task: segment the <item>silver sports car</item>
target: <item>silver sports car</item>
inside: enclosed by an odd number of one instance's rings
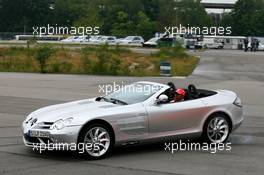
[[[196,89],[195,85],[190,85],[184,90],[186,93],[184,99],[178,102],[174,101],[176,87],[171,82],[167,85],[158,83],[141,81],[125,86],[117,91],[105,96],[66,103],[45,107],[35,111],[28,115],[22,126],[23,138],[25,145],[30,147],[43,145],[63,143],[63,144],[76,145],[82,144],[85,149],[85,154],[88,158],[95,159],[103,158],[108,155],[114,146],[132,144],[153,141],[159,141],[167,138],[196,136],[201,138],[208,142],[215,143],[221,143],[226,141],[230,133],[236,129],[243,122],[242,107],[242,103],[238,96],[233,92],[225,90],[212,90]]]

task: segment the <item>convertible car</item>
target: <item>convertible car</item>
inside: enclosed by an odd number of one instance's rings
[[[26,146],[32,147],[36,145],[54,144],[58,143],[69,144],[80,144],[85,145],[89,144],[89,147],[85,147],[85,155],[91,159],[99,159],[105,157],[110,153],[114,146],[120,146],[155,141],[160,141],[164,139],[180,137],[186,138],[191,137],[199,137],[207,142],[216,143],[221,143],[226,141],[230,133],[236,129],[243,122],[242,107],[242,103],[239,97],[233,92],[226,90],[212,90],[196,89],[195,85],[190,85],[184,90],[186,93],[184,100],[177,102],[172,101],[175,94],[176,87],[171,82],[167,85],[158,83],[142,81],[134,83],[105,96],[88,99],[45,107],[35,111],[28,115],[22,125],[23,139]]]

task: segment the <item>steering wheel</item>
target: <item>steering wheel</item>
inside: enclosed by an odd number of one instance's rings
[[[199,97],[199,94],[196,88],[193,84],[191,84],[188,86],[188,90],[192,98],[196,98],[195,99]]]

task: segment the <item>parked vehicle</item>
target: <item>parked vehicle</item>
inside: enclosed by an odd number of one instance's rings
[[[197,44],[199,36],[192,34],[187,33],[183,35],[184,41],[184,46],[188,49],[194,49],[198,47],[196,46],[201,47],[198,45]]]
[[[223,44],[220,39],[212,38],[203,38],[203,41],[197,43],[200,43],[202,47],[202,48],[215,49],[223,49]]]
[[[260,51],[264,51],[264,44],[260,43],[259,42],[258,50]],[[248,48],[250,51],[251,47],[251,42],[249,42],[248,44]]]
[[[211,36],[205,35],[203,36],[204,40],[210,39],[209,40],[213,39],[217,41],[220,45],[219,45],[221,48],[221,42],[223,45],[223,49],[232,49],[234,50],[239,49],[243,49],[244,45],[244,39],[246,39],[246,37],[242,36]],[[216,47],[218,46],[214,46],[212,47]],[[210,45],[209,46],[210,48]]]
[[[85,36],[78,36],[78,38],[73,39],[73,42],[82,43],[87,42],[89,38],[87,35],[83,35]]]
[[[91,44],[98,44],[100,41],[104,36],[102,35],[93,35],[95,36],[90,36],[90,38],[88,42]]]
[[[118,42],[118,44],[123,45],[139,45],[141,46],[143,42],[144,44],[144,39],[140,36],[127,36],[127,37],[123,39],[119,39]]]
[[[89,37],[85,35],[83,36],[71,36],[63,40],[60,41],[64,42],[71,42],[80,43],[87,42],[89,38]]]
[[[55,41],[59,41],[64,38],[63,37],[62,35],[15,35],[15,40],[30,40],[45,41],[50,42]],[[11,38],[13,37],[8,34],[2,34],[3,39],[13,39]]]
[[[100,38],[97,43],[98,44],[108,44],[113,45],[111,44],[116,44],[116,37],[114,36],[105,36],[101,38]]]
[[[60,41],[64,42],[75,42],[73,41],[79,37],[77,36],[71,36],[69,37]]]
[[[258,50],[260,51],[264,51],[264,44],[260,43],[259,44]]]
[[[152,38],[146,42],[145,42],[141,45],[144,47],[157,47],[158,43],[158,40],[161,38],[154,37],[156,38]]]

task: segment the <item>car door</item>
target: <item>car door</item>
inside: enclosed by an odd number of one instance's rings
[[[140,44],[141,43],[141,39],[139,37],[135,37],[132,42],[132,43],[136,44]]]
[[[117,128],[118,132],[118,137],[122,140],[138,139],[148,134],[148,119],[144,105],[140,103],[129,105],[128,105],[120,107],[119,113],[121,113],[119,115],[115,115],[113,120],[115,120],[115,127]]]
[[[115,39],[113,37],[109,37],[107,42],[110,44],[113,43],[115,43]]]
[[[147,106],[146,109],[148,113],[149,127],[149,133],[152,134],[157,133],[168,132],[177,133],[177,131],[183,131],[186,129],[193,129],[198,128],[201,120],[202,120],[204,113],[203,109],[204,105],[199,98],[195,100],[192,100],[174,103],[159,104],[159,105],[156,104]]]

